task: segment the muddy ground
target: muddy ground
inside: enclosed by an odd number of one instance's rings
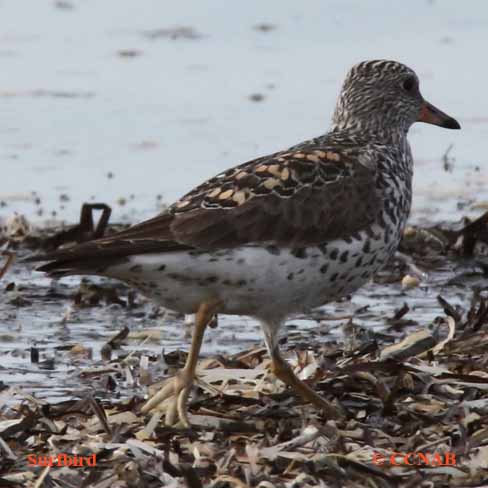
[[[140,407],[149,393],[183,364],[191,331],[191,319],[154,306],[135,290],[109,280],[71,278],[53,282],[20,260],[30,253],[90,235],[79,228],[60,234],[59,228],[31,227],[20,217],[2,227],[3,265],[13,253],[17,258],[2,277],[0,297],[1,344],[0,349],[0,486],[106,487],[111,486],[267,487],[362,486],[484,486],[488,477],[488,364],[487,218],[406,229],[399,255],[376,279],[354,295],[290,321],[282,338],[282,348],[302,378],[345,411],[343,420],[330,421],[312,407],[303,404],[269,373],[269,359],[261,342],[258,324],[250,319],[220,316],[216,327],[209,330],[200,363],[199,381],[191,400],[192,429],[167,428],[157,419],[140,415]],[[96,467],[29,467],[27,455],[56,455],[60,453],[96,456]],[[431,457],[406,466],[404,455],[415,451]],[[115,224],[107,232],[121,228]]]

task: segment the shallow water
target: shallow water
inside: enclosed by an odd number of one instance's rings
[[[417,123],[410,137],[416,160],[413,220],[453,220],[462,215],[482,213],[470,203],[488,201],[485,141],[488,133],[487,65],[481,61],[488,31],[488,2],[470,1],[468,9],[455,0],[402,2],[322,1],[295,2],[291,0],[175,2],[113,0],[53,1],[1,0],[0,5],[0,164],[2,168],[0,179],[0,219],[18,210],[39,223],[53,215],[74,223],[82,201],[102,201],[114,206],[114,220],[136,220],[157,213],[161,201],[170,202],[199,182],[232,165],[286,147],[326,131],[344,73],[355,62],[370,58],[392,58],[407,63],[419,73],[425,98],[461,121],[463,131],[449,131]],[[132,328],[161,327],[162,342],[144,344],[143,351],[155,353],[188,346],[188,333],[181,318],[149,318],[150,303],[130,311],[117,305],[73,311],[67,323],[60,321],[72,300],[52,293],[52,282],[26,267],[15,266],[10,276],[31,304],[19,307],[10,303],[11,293],[0,296],[0,369],[0,379],[51,399],[90,385],[80,385],[77,368],[93,363],[54,349],[60,345],[80,343],[93,349],[94,360],[98,362],[102,345],[126,324]],[[340,317],[368,304],[369,309],[354,318],[363,326],[377,326],[381,317],[390,316],[407,300],[412,309],[407,317],[427,325],[440,311],[434,296],[443,290],[447,274],[440,273],[431,278],[436,285],[403,292],[399,285],[369,285],[349,302],[325,306],[326,314]],[[261,341],[259,326],[250,319],[222,317],[218,328],[209,331],[205,353],[232,353]],[[309,319],[291,321],[289,332],[299,328],[301,340],[340,338],[343,320],[322,323]],[[50,372],[30,363],[29,347],[39,346],[42,359],[56,356],[56,368]],[[55,285],[56,291],[67,297],[76,291],[79,281],[74,277]],[[469,291],[450,286],[447,298],[455,303],[466,303]],[[449,159],[454,158],[452,172],[444,171],[442,156],[452,143]],[[169,37],[161,29],[188,27]],[[137,341],[131,341],[124,351],[141,349]]]
[[[8,275],[8,281],[16,283],[16,290],[0,293],[0,380],[10,386],[19,386],[23,392],[35,393],[37,397],[53,401],[89,392],[107,393],[99,374],[80,380],[80,372],[91,367],[119,367],[121,362],[116,359],[133,352],[135,356],[167,353],[180,349],[187,350],[190,340],[190,326],[184,317],[161,313],[156,314],[154,307],[141,296],[137,294],[135,309],[115,304],[80,308],[74,305],[73,297],[79,288],[79,278],[73,277],[53,281],[36,272],[29,265],[16,264]],[[301,344],[304,348],[312,342],[340,341],[345,347],[354,347],[355,338],[374,331],[385,332],[391,341],[416,327],[428,328],[436,316],[443,315],[436,298],[439,293],[452,304],[467,306],[472,295],[471,287],[465,285],[457,286],[448,285],[448,281],[456,274],[458,265],[447,263],[435,272],[430,272],[419,288],[404,291],[399,282],[387,284],[370,283],[355,294],[352,299],[330,304],[306,316],[292,319],[282,331],[288,345]],[[234,354],[262,343],[260,326],[254,319],[232,316],[219,316],[217,328],[208,329],[201,356]],[[107,341],[126,326],[132,331],[159,330],[161,336],[155,340],[130,339],[119,349],[113,350],[112,363],[102,360],[101,350]],[[388,327],[388,320],[407,302],[411,311],[404,317],[410,321],[409,325],[393,328]],[[123,396],[142,392],[137,386],[125,381],[123,366],[118,377],[118,390]],[[68,349],[79,344],[91,351],[89,355],[72,354]],[[30,347],[38,348],[40,364],[31,363]],[[122,300],[127,298],[128,289],[121,285],[116,288]],[[94,280],[99,283],[108,285],[108,280]],[[18,296],[24,300],[19,307]],[[50,366],[46,361],[55,361]]]

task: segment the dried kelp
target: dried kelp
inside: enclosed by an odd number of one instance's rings
[[[305,405],[269,373],[269,360],[262,348],[255,348],[224,359],[203,359],[200,363],[199,378],[191,404],[192,429],[165,427],[158,422],[150,426],[139,412],[144,398],[137,396],[124,400],[87,398],[54,404],[39,402],[28,396],[21,403],[2,410],[0,417],[1,482],[33,487],[42,478],[47,486],[88,486],[100,488],[116,483],[120,486],[298,487],[317,486],[410,486],[424,482],[440,486],[480,486],[488,475],[488,365],[486,297],[477,297],[469,310],[458,311],[455,320],[447,303],[443,305],[449,315],[441,316],[433,324],[444,332],[416,331],[404,339],[410,348],[401,348],[402,354],[385,354],[390,346],[369,352],[360,347],[350,351],[313,344],[305,350],[289,350],[288,357],[298,374],[330,400],[342,406],[348,416],[339,422],[329,421],[313,407]],[[28,466],[31,456],[57,456],[61,453],[86,457],[96,455],[96,465],[76,468]],[[144,368],[154,369],[161,359],[153,356],[149,362],[141,360],[130,363],[132,374],[137,382]],[[411,453],[421,453],[429,462],[413,463],[417,458]],[[93,379],[107,375],[107,370],[90,373]],[[333,371],[324,367],[332,360],[336,363]],[[124,369],[124,359],[112,365]]]
[[[57,365],[68,358],[81,387],[64,401],[43,400],[17,386],[8,387],[6,370],[0,388],[0,486],[119,487],[250,487],[255,488],[376,487],[485,486],[488,475],[488,295],[482,281],[486,221],[482,218],[472,223],[408,229],[402,242],[403,254],[376,278],[368,303],[332,317],[319,310],[306,317],[317,322],[318,332],[295,331],[292,324],[282,346],[298,375],[345,412],[345,419],[330,421],[311,405],[305,405],[270,372],[269,356],[261,345],[233,354],[220,354],[201,359],[190,405],[191,429],[164,426],[158,417],[144,417],[139,413],[145,398],[160,386],[153,381],[173,375],[186,359],[182,351],[151,353],[143,347],[153,340],[162,347],[166,342],[157,328],[132,329],[121,323],[106,336],[99,351],[71,339],[69,328],[74,314],[87,314],[112,307],[142,319],[165,316],[166,311],[146,311],[143,300],[117,285],[84,282],[76,292],[53,288],[48,298],[69,304],[64,317],[57,320],[61,341],[54,357],[45,356],[42,345],[30,347],[26,359],[56,372]],[[68,234],[49,233],[48,238],[62,246],[101,234],[92,223]],[[10,252],[44,246],[46,234],[38,233],[36,240],[17,230],[6,242]],[[3,294],[11,301],[20,297],[34,307],[38,296],[7,280],[16,264],[7,271]],[[379,298],[386,283],[399,294],[398,308],[384,312],[374,309],[374,297]],[[416,298],[432,294],[437,316],[427,320],[415,314]],[[407,274],[418,277],[415,286],[401,286]],[[368,331],[361,323],[373,320],[383,328]],[[479,286],[472,287],[466,272],[477,273]],[[82,466],[56,466],[76,459]],[[344,335],[329,335],[339,329]],[[461,291],[467,299],[457,300]]]

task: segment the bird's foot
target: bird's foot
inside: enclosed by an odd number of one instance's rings
[[[147,413],[154,409],[165,412],[165,425],[169,426],[177,424],[179,422],[185,427],[190,428],[190,423],[188,416],[188,401],[194,381],[194,376],[185,369],[180,369],[174,377],[168,379],[159,392],[154,395],[145,403],[141,409],[141,413]]]
[[[272,371],[276,377],[288,385],[302,398],[311,403],[324,412],[329,419],[339,419],[344,417],[344,413],[341,409],[327,401],[327,400],[318,394],[308,385],[297,377],[290,365],[282,357],[278,349],[277,348],[272,351]]]
[[[195,328],[192,339],[192,344],[184,368],[178,371],[174,377],[168,380],[158,393],[151,398],[141,409],[141,413],[147,413],[157,407],[157,411],[165,411],[165,425],[175,425],[178,421],[185,427],[190,427],[190,423],[188,417],[188,401],[193,383],[194,383],[198,356],[202,344],[204,332],[206,327],[221,305],[220,301],[213,302],[205,302],[200,305],[196,314],[195,321]]]

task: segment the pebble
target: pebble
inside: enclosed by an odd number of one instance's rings
[[[414,276],[406,274],[403,278],[401,282],[402,288],[405,290],[412,289],[418,287],[420,283],[420,279]]]

